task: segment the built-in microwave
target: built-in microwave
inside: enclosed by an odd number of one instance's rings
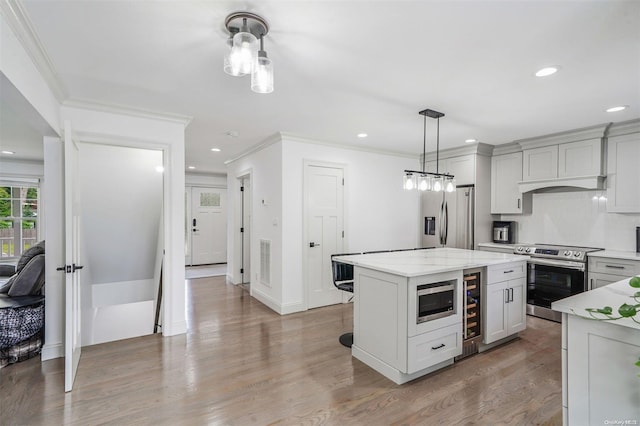
[[[456,280],[450,280],[441,282],[419,285],[417,287],[417,316],[416,320],[417,324],[445,317],[456,314]]]

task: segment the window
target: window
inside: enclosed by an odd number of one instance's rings
[[[38,222],[39,190],[37,187],[19,186],[0,186],[0,241],[1,247],[0,258],[7,258],[18,257],[26,250],[38,241]]]

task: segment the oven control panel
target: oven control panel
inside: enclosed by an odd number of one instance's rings
[[[534,257],[539,257],[557,259],[586,262],[586,252],[581,249],[568,247],[557,247],[535,246],[516,246],[514,250],[514,254],[528,255]]]

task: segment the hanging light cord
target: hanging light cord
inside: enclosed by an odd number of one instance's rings
[[[426,115],[424,115],[423,134],[423,149],[422,166],[422,170],[423,174],[425,172],[426,152]]]

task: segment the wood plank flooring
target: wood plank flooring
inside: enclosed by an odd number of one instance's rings
[[[561,424],[561,389],[560,324],[529,317],[527,329],[519,339],[490,351],[467,358],[445,369],[401,386],[396,385],[351,356],[349,350],[338,343],[338,335],[352,329],[352,304],[338,305],[285,316],[275,314],[240,288],[226,283],[224,276],[187,280],[188,330],[186,335],[167,338],[155,335],[102,344],[84,348],[73,392],[63,393],[63,359],[42,362],[37,358],[0,369],[0,425],[91,425],[95,424],[138,425],[212,424],[217,425],[407,425],[466,424],[486,425]]]

